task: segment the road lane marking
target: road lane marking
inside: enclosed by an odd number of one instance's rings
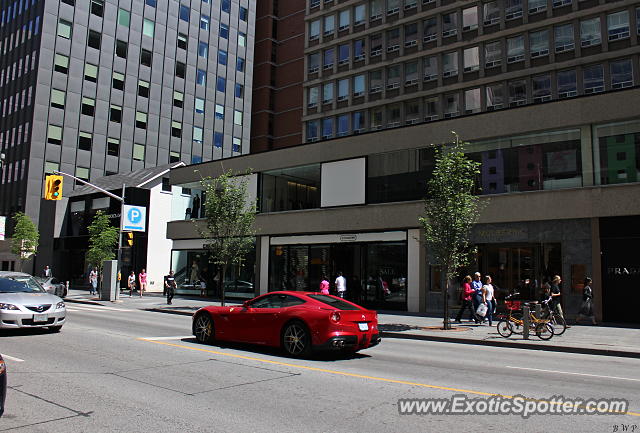
[[[192,338],[193,336],[191,335],[187,335],[189,336],[176,336],[156,337],[149,337],[141,338],[144,340],[153,341],[157,341],[178,340],[182,340],[188,338]]]
[[[67,305],[66,309],[70,311],[92,311],[109,312],[113,311],[124,312],[131,312],[137,310],[129,309],[115,308],[111,307],[95,306],[91,306],[85,305],[81,306],[75,305],[71,306]]]
[[[24,362],[24,360],[19,358],[13,357],[5,354],[1,354],[4,359],[6,359],[17,362]]]
[[[507,399],[514,399],[516,396],[455,388],[400,380],[381,377],[362,375],[360,374],[300,365],[236,354],[228,353],[213,350],[187,346],[173,343],[142,338],[138,338],[138,340],[162,345],[202,352],[240,359],[260,362],[269,364],[289,367],[312,371],[321,372],[336,375],[370,380],[374,381],[414,386],[431,389],[458,392],[475,395],[501,397]],[[628,411],[624,413],[612,411],[610,413],[640,417],[640,412],[632,412]],[[524,400],[538,402],[543,402],[551,404],[558,404],[550,401],[525,397]],[[573,405],[576,407],[584,407],[584,405]]]
[[[613,379],[631,381],[636,381],[640,382],[640,379],[629,378],[613,376],[601,375],[571,372],[563,371],[551,370],[532,368],[513,366],[505,366],[505,368],[516,369],[520,370],[537,371],[542,372],[559,374],[574,375],[592,377],[609,379]]]

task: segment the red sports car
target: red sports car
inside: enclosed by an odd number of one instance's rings
[[[348,350],[353,352],[377,345],[380,341],[377,319],[377,313],[340,298],[315,292],[279,291],[269,293],[245,302],[242,306],[219,307],[211,306],[200,309],[193,315],[192,332],[200,343],[209,343],[216,340],[250,343],[283,348],[290,356],[305,356],[313,350]]]

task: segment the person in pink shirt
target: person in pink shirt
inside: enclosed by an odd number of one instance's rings
[[[464,277],[462,284],[462,294],[461,292],[462,303],[461,307],[456,318],[456,322],[461,322],[462,316],[464,312],[468,307],[470,314],[469,321],[472,321],[475,313],[472,306],[471,297],[474,291],[471,286],[472,278],[468,275]]]
[[[326,277],[327,276],[323,276],[322,280],[320,283],[320,291],[322,294],[329,295],[329,288],[330,284]]]
[[[139,294],[141,298],[143,296],[143,292],[146,290],[147,286],[147,275],[146,270],[147,269],[143,268],[138,277],[139,279],[140,287]]]

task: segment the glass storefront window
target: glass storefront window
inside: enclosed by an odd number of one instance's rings
[[[203,218],[204,216],[204,200],[205,198],[201,189],[197,188],[181,187],[183,188],[177,187],[172,191],[171,201],[172,200],[171,220],[185,220]]]
[[[261,212],[273,212],[303,209],[320,208],[320,164],[312,164],[312,165],[269,171],[261,173],[260,202],[259,208]]]
[[[636,182],[639,178],[640,168],[640,121],[627,122],[595,126],[594,143],[594,166],[596,183],[601,185]]]

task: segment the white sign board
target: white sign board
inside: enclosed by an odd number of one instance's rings
[[[121,231],[135,231],[144,232],[146,229],[146,207],[142,206],[124,205],[123,207],[122,224]]]
[[[6,218],[5,216],[0,216],[0,240],[5,240]]]

